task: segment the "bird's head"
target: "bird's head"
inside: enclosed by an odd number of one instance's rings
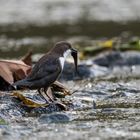
[[[77,56],[78,58],[78,53],[76,49],[72,48],[71,44],[67,42],[63,41],[56,43],[52,50],[52,51],[56,53],[65,59],[69,54],[71,54],[74,60],[75,65],[75,69],[77,73],[77,66],[78,60]]]

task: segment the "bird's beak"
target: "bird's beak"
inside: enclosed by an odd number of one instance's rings
[[[78,61],[78,55],[77,50],[76,50],[72,48],[71,49],[71,54],[74,60],[75,66],[75,70],[77,74],[78,72],[78,67],[77,69]]]

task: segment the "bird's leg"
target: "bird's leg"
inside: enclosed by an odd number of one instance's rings
[[[41,96],[41,88],[40,88],[36,90],[38,91],[38,92]]]
[[[50,100],[50,101],[54,102],[54,97],[52,91],[50,87],[46,88],[44,88],[44,92],[46,96],[47,94],[47,96]]]
[[[53,93],[50,87],[48,88],[44,88],[44,91],[48,97],[52,102],[56,104],[63,110],[67,110],[67,109],[66,105],[58,101],[55,101],[55,99],[53,95]]]
[[[38,91],[39,94],[43,96],[46,101],[49,102],[48,100],[49,100],[47,95],[43,92],[41,92],[41,88],[39,88]]]

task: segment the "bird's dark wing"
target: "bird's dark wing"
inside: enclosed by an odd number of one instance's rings
[[[45,59],[47,60],[40,62],[42,63],[39,63],[40,61],[36,64],[29,76],[27,78],[28,81],[37,80],[38,80],[50,75],[50,74],[57,73],[58,73],[58,75],[61,73],[60,64],[58,59],[52,59],[54,60],[50,59]]]

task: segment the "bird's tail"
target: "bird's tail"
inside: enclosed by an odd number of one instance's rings
[[[12,86],[16,89],[29,87],[30,83],[31,82],[29,82],[25,79],[21,80],[20,80],[14,83]]]

